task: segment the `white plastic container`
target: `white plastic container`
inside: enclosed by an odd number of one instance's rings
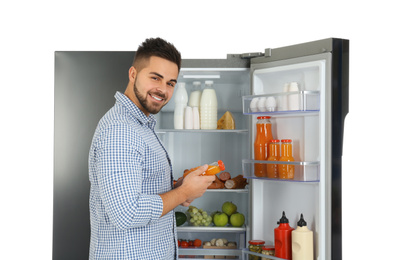
[[[199,111],[198,106],[197,108],[196,106],[192,108],[193,114],[193,129],[200,129],[200,122]]]
[[[202,93],[200,104],[200,128],[203,129],[217,129],[217,98],[216,93],[213,87],[213,81],[205,81],[205,88]]]
[[[174,96],[175,103],[174,118],[174,128],[177,129],[183,129],[184,123],[184,112],[187,105],[188,99],[188,97],[187,92],[185,87],[185,83],[178,83],[177,85],[177,89]]]
[[[201,97],[201,82],[199,81],[194,81],[193,84],[189,98],[188,105],[188,106],[193,107],[198,107],[199,109]]]
[[[296,93],[297,94],[292,94],[288,95],[288,109],[291,110],[300,110],[300,94]],[[297,82],[291,82],[289,88],[289,92],[297,92],[299,91],[299,87]]]
[[[288,95],[282,95],[281,98],[281,110],[283,111],[287,111],[288,109]],[[289,83],[285,83],[283,87],[283,93],[285,93],[289,92]]]
[[[193,112],[192,107],[188,106],[185,108],[184,123],[184,129],[193,129]]]

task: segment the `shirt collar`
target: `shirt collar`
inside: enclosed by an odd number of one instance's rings
[[[153,129],[155,129],[154,128],[156,124],[156,120],[155,115],[151,114],[147,116],[137,107],[135,103],[130,100],[127,96],[122,93],[118,91],[117,91],[115,95],[115,99],[128,109],[127,110],[141,123],[141,124],[146,125]]]

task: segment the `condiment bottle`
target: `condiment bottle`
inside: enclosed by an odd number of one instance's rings
[[[279,161],[280,155],[280,141],[276,139],[275,140],[271,140],[269,144],[269,157],[266,159],[269,161]],[[279,177],[278,168],[278,164],[267,164],[267,177],[270,178],[277,178]]]
[[[224,164],[222,160],[218,160],[217,162],[214,162],[210,164],[208,164],[208,168],[207,169],[202,175],[214,175],[220,172],[225,170],[225,168]],[[187,175],[193,171],[194,171],[200,167],[198,166],[184,172],[183,177],[186,177]]]
[[[216,93],[213,87],[213,81],[205,81],[205,88],[202,93],[200,104],[200,125],[201,129],[217,129],[217,98]]]
[[[292,140],[290,139],[284,139],[282,140],[281,141],[281,156],[279,160],[280,161],[291,162],[295,161],[292,155]],[[279,164],[279,178],[282,179],[294,179],[294,174],[295,166],[290,164]]]
[[[298,221],[296,230],[292,230],[292,259],[295,260],[313,260],[313,232],[307,228],[307,224],[303,217],[302,213],[299,221]]]
[[[262,247],[264,246],[265,242],[266,241],[260,240],[250,240],[249,243],[249,248],[248,246],[249,251],[257,253],[261,253],[262,251]],[[261,260],[261,257],[253,255],[249,255],[249,260]]]
[[[285,215],[285,212],[283,211],[282,217],[278,223],[279,225],[278,227],[274,229],[275,245],[275,257],[292,260],[292,247],[291,234],[294,229],[288,225],[289,222]]]
[[[188,97],[187,92],[185,87],[185,83],[178,83],[174,98],[175,102],[174,119],[174,128],[177,129],[183,129],[184,123],[184,112],[187,105],[188,99]]]
[[[198,107],[200,106],[201,94],[201,82],[199,81],[194,81],[193,84],[189,98],[188,105],[192,107]]]
[[[267,116],[261,116],[256,118],[258,119],[256,126],[256,138],[254,144],[254,160],[266,160],[268,156],[268,147],[269,141],[273,139],[272,134],[272,125],[270,121],[271,117]],[[255,171],[254,173],[256,177],[267,177],[267,169],[266,164],[262,163],[255,163]]]

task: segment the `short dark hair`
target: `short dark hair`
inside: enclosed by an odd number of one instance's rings
[[[180,52],[176,49],[174,45],[158,37],[156,38],[149,38],[142,42],[138,48],[135,54],[133,65],[139,70],[141,69],[139,66],[140,62],[146,61],[152,56],[156,56],[165,59],[174,63],[178,66],[178,70],[180,71],[181,65],[181,56]]]

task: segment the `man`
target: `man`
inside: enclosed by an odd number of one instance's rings
[[[91,184],[90,201],[91,234],[90,259],[175,259],[177,255],[177,236],[173,209],[180,204],[187,206],[195,199],[203,195],[207,188],[214,180],[215,176],[200,176],[207,169],[207,165],[203,165],[180,181],[173,188],[173,177],[171,164],[168,154],[154,131],[156,121],[154,116],[172,97],[180,69],[181,61],[180,54],[173,45],[159,38],[146,40],[137,50],[133,65],[129,70],[129,82],[124,94],[117,92],[115,105],[100,120],[93,138],[89,158],[89,176]]]

